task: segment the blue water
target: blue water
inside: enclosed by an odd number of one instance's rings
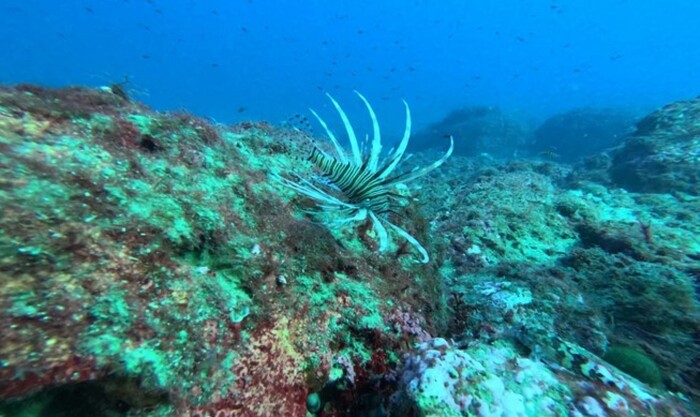
[[[162,110],[183,109],[224,122],[264,119],[277,124],[310,107],[323,108],[329,105],[323,92],[335,94],[352,111],[365,112],[352,95],[354,88],[363,92],[374,104],[388,130],[402,129],[403,113],[399,98],[405,98],[411,105],[417,127],[440,119],[453,108],[465,105],[492,105],[524,111],[539,120],[556,113],[580,106],[621,107],[640,113],[677,99],[693,97],[700,93],[700,39],[697,29],[700,4],[697,0],[604,0],[396,1],[248,0],[244,1],[142,0],[22,0],[3,0],[0,4],[0,83],[27,82],[53,86],[75,84],[99,86],[129,78],[128,87],[136,98]]]

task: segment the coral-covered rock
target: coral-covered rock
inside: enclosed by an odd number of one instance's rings
[[[425,337],[445,309],[439,304],[437,277],[396,249],[390,256],[377,253],[361,227],[336,234],[304,217],[305,201],[269,178],[292,167],[311,174],[311,166],[302,163],[307,139],[298,132],[250,122],[227,127],[184,113],[158,113],[130,100],[121,90],[80,88],[52,89],[26,85],[0,88],[0,325],[4,328],[0,345],[0,414],[31,409],[44,412],[60,403],[63,415],[123,415],[129,411],[145,416],[307,415],[307,396],[327,382],[336,357],[357,372],[353,383],[325,403],[327,415],[350,416],[351,400],[373,390],[372,381],[398,363],[401,351],[418,337]],[[407,318],[410,331],[396,328],[395,312],[422,312],[429,306],[434,316],[412,313]]]
[[[432,214],[432,226],[448,259],[441,270],[451,312],[448,335],[458,341],[482,340],[491,342],[511,338],[536,353],[557,337],[574,343],[602,356],[610,346],[626,346],[645,353],[661,370],[664,387],[698,398],[699,348],[696,336],[700,328],[700,304],[697,291],[698,263],[700,256],[700,197],[657,194],[635,194],[582,180],[577,190],[558,187],[567,171],[554,163],[515,162],[487,167],[475,172],[475,161],[457,157],[444,170],[442,178],[426,190],[427,200],[442,202]]]
[[[700,196],[700,97],[692,100],[679,101],[668,105],[648,115],[638,123],[636,132],[627,138],[621,147],[612,153],[612,161],[609,172],[614,183],[630,191],[641,192],[666,193],[682,192]]]
[[[583,349],[563,342],[558,348],[560,362],[544,362],[523,357],[510,344],[501,342],[490,345],[476,342],[461,350],[442,339],[437,338],[421,344],[408,356],[400,375],[399,389],[394,396],[392,415],[441,416],[559,416],[620,416],[637,415],[692,416],[691,411],[680,401],[646,386],[624,374]]]
[[[395,191],[406,197],[396,211],[432,254],[429,265],[416,264],[401,245],[380,254],[370,223],[341,230],[311,221],[304,212],[312,203],[270,179],[289,170],[313,176],[312,166],[303,162],[309,139],[301,133],[254,121],[223,127],[186,113],[157,113],[110,89],[18,87],[0,87],[0,363],[0,415],[114,415],[211,417],[269,415],[341,417],[409,414],[498,412],[585,415],[688,415],[666,390],[700,401],[698,278],[700,274],[700,198],[683,194],[638,194],[581,180],[573,190],[560,187],[570,168],[553,162],[512,161],[501,165],[494,158],[457,156],[419,182]],[[656,387],[649,388],[600,361],[607,350],[609,360]]]

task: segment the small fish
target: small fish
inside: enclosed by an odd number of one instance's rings
[[[295,114],[287,120],[285,124],[289,126],[293,129],[300,132],[304,133],[310,137],[313,137],[313,128],[310,122],[306,116],[299,114]]]

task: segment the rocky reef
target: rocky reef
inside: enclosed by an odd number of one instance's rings
[[[620,148],[611,153],[610,176],[615,184],[635,192],[667,193],[678,192],[700,195],[700,110],[700,97],[692,100],[684,100],[670,104],[650,114],[638,122],[636,132],[628,138]]]
[[[572,183],[570,167],[543,161],[486,162],[478,158],[454,156],[439,170],[400,190],[408,202],[392,214],[431,252],[431,263],[417,264],[409,246],[395,241],[390,251],[379,252],[370,223],[339,231],[313,221],[306,213],[312,202],[271,179],[292,170],[313,175],[313,166],[306,161],[309,139],[301,132],[256,121],[224,126],[184,112],[158,113],[130,99],[120,87],[55,89],[20,85],[0,88],[0,320],[4,330],[0,347],[0,416],[339,416],[626,416],[630,415],[693,416],[700,397],[700,267],[700,197],[687,193],[626,191],[583,179]],[[415,155],[434,162],[434,155]]]

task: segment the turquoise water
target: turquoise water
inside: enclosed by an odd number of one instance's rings
[[[47,85],[101,85],[127,78],[139,98],[161,110],[181,108],[225,122],[260,119],[280,122],[310,107],[326,105],[321,93],[337,93],[347,102],[352,90],[358,89],[388,112],[387,128],[400,131],[401,113],[390,106],[401,97],[413,105],[419,128],[439,118],[456,106],[485,104],[526,111],[539,120],[560,112],[583,106],[628,108],[644,112],[672,100],[694,96],[700,89],[697,73],[700,69],[700,41],[692,17],[700,14],[700,4],[691,0],[652,1],[605,1],[507,0],[495,2],[443,1],[290,1],[280,0],[192,1],[185,0],[43,1],[5,0],[0,7],[0,52],[4,58],[0,71],[0,82],[32,82]],[[360,107],[349,109],[362,115]]]

